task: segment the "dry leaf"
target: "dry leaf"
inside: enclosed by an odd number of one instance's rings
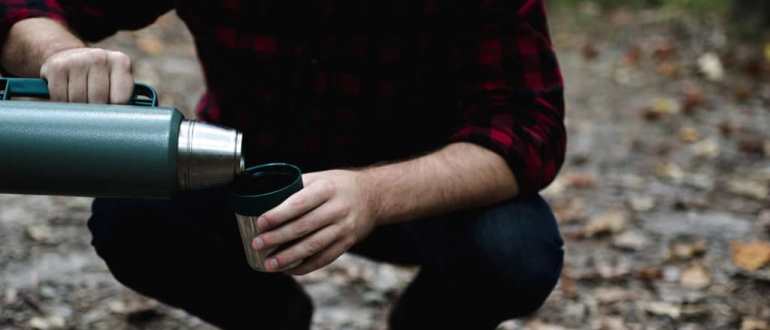
[[[696,143],[692,145],[692,150],[696,157],[708,159],[713,159],[719,156],[720,152],[720,148],[718,143],[713,139],[707,139]]]
[[[667,302],[650,302],[646,304],[645,309],[648,312],[655,315],[663,316],[667,316],[673,319],[678,319],[681,315],[681,307]]]
[[[715,81],[720,81],[724,79],[724,68],[721,60],[717,54],[709,52],[704,54],[698,58],[698,65],[700,70],[708,80]]]
[[[683,271],[680,277],[680,282],[683,287],[693,289],[703,289],[709,286],[711,281],[711,278],[708,272],[703,266],[695,264],[689,267]]]
[[[655,171],[657,176],[666,179],[670,180],[675,183],[680,183],[683,181],[685,174],[683,170],[677,165],[673,163],[669,162],[662,163],[657,163]]]
[[[583,228],[583,237],[593,237],[600,234],[617,233],[621,231],[626,227],[627,221],[627,216],[623,211],[617,210],[613,210],[594,217],[590,219],[588,224]]]
[[[565,180],[568,187],[579,189],[586,189],[595,187],[596,183],[595,176],[589,173],[572,173],[574,174],[569,174],[565,176]]]
[[[597,58],[599,54],[599,52],[597,48],[593,43],[589,42],[588,42],[584,44],[581,52],[583,56],[583,58],[589,61],[593,60]]]
[[[698,256],[702,255],[705,253],[707,245],[705,240],[698,240],[694,242],[674,242],[670,247],[669,254],[670,258],[674,259],[685,260]]]
[[[616,247],[622,249],[636,251],[642,250],[648,245],[649,241],[645,235],[640,232],[634,231],[627,231],[619,235],[614,238],[612,244]]]
[[[733,263],[738,267],[751,272],[758,270],[766,265],[770,262],[770,242],[760,241],[754,241],[746,243],[735,241],[731,242]]]
[[[684,92],[682,103],[682,108],[683,112],[687,113],[691,113],[698,107],[702,105],[705,101],[705,97],[703,91],[698,87],[694,85],[690,84],[685,87]]]
[[[684,127],[680,129],[679,133],[679,137],[682,142],[688,143],[692,143],[696,142],[700,139],[700,135],[696,129],[692,127]]]
[[[727,190],[732,193],[744,197],[756,199],[762,201],[767,200],[770,194],[770,192],[766,184],[759,180],[729,180],[727,183]]]
[[[768,322],[762,320],[750,318],[744,318],[741,323],[741,330],[766,330],[770,329],[769,325],[768,327]]]
[[[650,196],[634,196],[629,198],[628,203],[631,209],[637,212],[646,212],[654,209],[655,205],[655,199]]]
[[[657,98],[653,100],[651,105],[645,108],[643,114],[645,119],[650,120],[656,120],[661,118],[667,116],[678,114],[681,110],[681,105],[675,100],[671,98]]]

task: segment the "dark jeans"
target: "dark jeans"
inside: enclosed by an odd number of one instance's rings
[[[390,318],[391,329],[493,329],[504,320],[528,314],[540,307],[559,279],[563,258],[562,243],[555,220],[546,202],[536,197],[515,199],[486,208],[460,212],[447,216],[379,227],[365,240],[354,247],[353,252],[375,260],[421,266],[418,276],[408,287],[394,308]],[[89,225],[96,250],[119,281],[138,292],[183,309],[215,325],[228,329],[309,329],[313,303],[291,276],[253,271],[247,266],[233,213],[227,207],[224,191],[208,191],[182,195],[170,201],[101,199],[95,200]]]

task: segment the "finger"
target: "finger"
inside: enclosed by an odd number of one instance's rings
[[[312,256],[319,253],[328,247],[338,239],[341,231],[338,226],[328,226],[291,246],[281,251],[265,260],[265,267],[267,271],[276,271],[281,269],[296,262]]]
[[[282,224],[292,219],[294,219],[312,210],[321,205],[332,197],[334,188],[328,181],[319,181],[314,184],[310,185],[291,196],[278,206],[260,216],[257,220],[257,226],[260,232],[265,232]]]
[[[68,86],[68,73],[66,67],[62,61],[62,60],[56,59],[46,61],[42,66],[40,73],[41,78],[47,79],[50,100],[60,102],[67,102],[68,98],[67,92]]]
[[[303,180],[303,185],[306,187],[312,185],[317,179],[317,178],[321,177],[319,172],[315,172],[311,173],[303,174],[302,178]]]
[[[349,249],[353,244],[344,239],[337,241],[321,252],[306,259],[299,265],[286,271],[286,273],[293,275],[304,275],[328,265],[332,263]]]
[[[68,72],[62,69],[55,64],[51,64],[49,65],[45,65],[41,71],[41,77],[47,80],[50,101],[58,102],[68,102]]]
[[[87,89],[88,93],[88,102],[93,103],[104,104],[109,102],[109,91],[110,87],[109,70],[106,60],[106,55],[103,59],[89,69],[88,76],[88,85]]]
[[[74,67],[69,70],[68,79],[68,101],[73,102],[84,103],[88,101],[87,81],[88,77],[88,72],[86,67]]]
[[[132,67],[130,58],[125,54],[117,52],[110,52],[107,57],[108,59],[110,70],[110,77],[109,102],[115,104],[124,104],[129,101],[133,92],[134,84],[132,72]]]
[[[265,232],[256,237],[252,243],[254,249],[259,250],[265,250],[304,237],[333,222],[333,220],[346,216],[343,212],[339,211],[335,208],[325,204],[284,225],[272,230]]]

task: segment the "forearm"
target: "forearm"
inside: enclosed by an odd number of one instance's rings
[[[84,43],[59,23],[49,18],[29,18],[14,24],[10,31],[0,54],[0,62],[5,70],[15,75],[36,77],[40,75],[41,67],[48,57],[58,52],[68,49],[84,47]]]
[[[402,222],[449,212],[456,210],[486,205],[514,197],[518,192],[518,186],[514,176],[504,159],[497,154],[483,147],[468,143],[453,143],[433,153],[414,159],[382,166],[376,166],[362,170],[362,179],[369,188],[369,198],[375,209],[376,222],[382,224]]]

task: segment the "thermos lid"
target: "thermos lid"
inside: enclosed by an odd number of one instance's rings
[[[248,168],[240,175],[236,179],[231,186],[230,202],[234,212],[238,214],[250,216],[258,216],[276,206],[303,187],[302,172],[297,166],[286,163],[269,163]]]

